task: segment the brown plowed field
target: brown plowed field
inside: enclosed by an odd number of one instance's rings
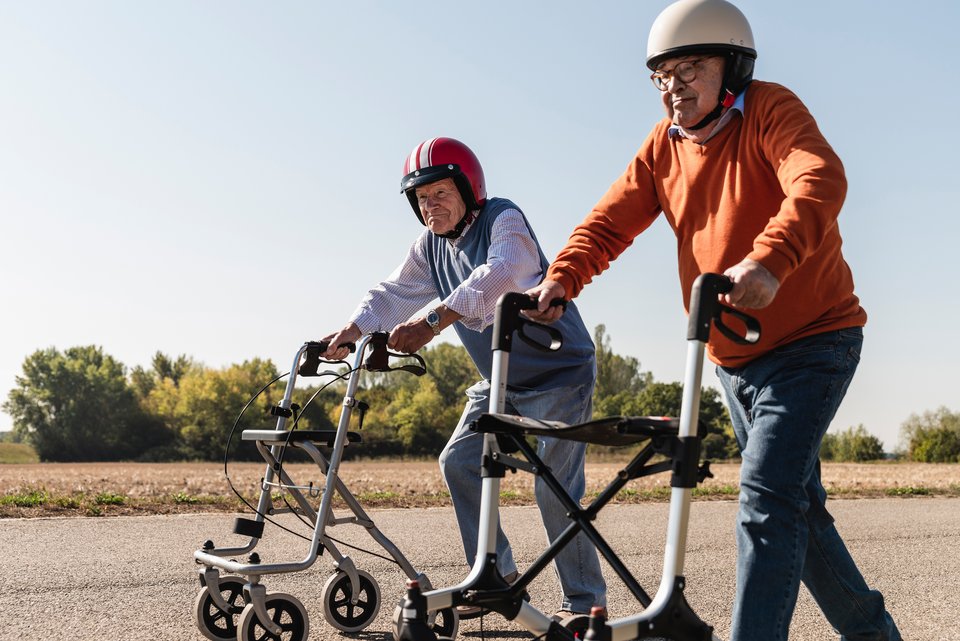
[[[233,511],[242,506],[225,479],[222,463],[77,463],[71,464],[39,463],[0,465],[0,517],[72,515],[87,516],[178,512]],[[834,498],[934,495],[960,496],[960,464],[880,463],[864,464],[830,463],[823,466],[823,481]],[[449,497],[435,461],[347,461],[342,464],[340,477],[365,507],[417,507],[449,505]],[[697,499],[736,499],[739,469],[736,463],[713,464],[713,475],[694,491]],[[616,498],[617,503],[668,499],[670,474],[657,474],[632,481]],[[239,492],[255,501],[265,466],[261,463],[236,463],[229,466],[230,477]],[[533,476],[524,473],[508,474],[502,485],[502,502],[508,506],[533,503]],[[623,462],[589,462],[586,469],[588,498],[595,495],[623,466]],[[298,463],[284,466],[299,485],[322,485],[323,479],[315,465]]]

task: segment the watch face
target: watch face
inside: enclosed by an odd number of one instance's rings
[[[431,310],[426,316],[426,320],[429,325],[434,326],[438,325],[440,321],[439,314],[435,310]]]

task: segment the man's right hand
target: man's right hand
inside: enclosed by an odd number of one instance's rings
[[[538,285],[526,291],[526,294],[537,299],[538,305],[536,310],[527,310],[522,313],[532,320],[544,323],[553,323],[562,316],[564,310],[563,306],[550,306],[551,301],[557,298],[565,299],[566,295],[565,288],[559,282],[551,280],[544,280]]]
[[[351,343],[355,343],[363,335],[355,323],[350,323],[338,332],[321,339],[328,342],[328,349],[321,355],[325,358],[331,360],[342,360],[350,353],[348,348],[338,346]]]
[[[768,306],[774,299],[778,291],[780,283],[763,265],[753,259],[745,259],[736,265],[724,271],[724,275],[728,277],[733,284],[733,288],[730,292],[720,295],[721,302],[741,308],[758,309]]]

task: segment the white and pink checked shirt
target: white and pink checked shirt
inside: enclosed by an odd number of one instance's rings
[[[486,262],[475,267],[469,277],[441,303],[464,317],[459,322],[469,329],[480,332],[493,323],[496,304],[501,295],[508,292],[525,291],[538,284],[542,276],[537,245],[530,233],[521,213],[513,208],[502,211],[494,222],[491,231],[491,241]],[[425,230],[410,249],[402,263],[383,281],[369,291],[351,317],[363,334],[378,331],[389,331],[412,316],[439,296],[429,268],[426,252],[429,230]],[[447,240],[454,246],[471,231],[472,223],[464,229],[459,239]]]

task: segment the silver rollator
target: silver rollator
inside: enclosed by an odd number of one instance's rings
[[[717,297],[733,287],[725,276],[704,273],[696,280],[691,292],[687,358],[680,418],[611,417],[574,425],[503,414],[509,358],[514,331],[528,343],[553,352],[559,348],[561,339],[556,330],[524,319],[519,312],[536,307],[536,302],[524,294],[507,294],[499,300],[494,329],[490,410],[470,427],[484,435],[481,508],[477,558],[466,580],[454,587],[422,592],[414,582],[408,582],[408,593],[400,608],[395,636],[402,641],[434,641],[445,638],[428,624],[428,613],[464,604],[479,606],[517,622],[536,638],[552,641],[587,639],[598,641],[623,641],[647,638],[663,638],[679,641],[711,641],[717,639],[712,628],[694,613],[685,598],[684,562],[692,489],[710,475],[709,461],[699,462],[700,444],[707,431],[698,418],[704,350],[713,325],[729,339],[744,345],[759,340],[759,324],[751,317],[721,304]],[[558,621],[538,610],[524,599],[527,586],[579,532],[585,534],[643,607],[641,614],[607,623],[604,608],[595,608],[590,616],[577,616]],[[673,475],[662,579],[652,600],[593,525],[597,513],[632,479],[669,471]],[[571,523],[513,584],[507,584],[497,570],[495,546],[499,515],[499,488],[506,471],[520,469],[539,476],[567,510]],[[646,444],[586,508],[573,501],[524,438],[529,435],[552,437],[609,446]],[[734,331],[724,323],[723,317],[734,318],[743,331]],[[650,462],[658,453],[664,460]]]
[[[267,591],[261,580],[267,575],[299,572],[308,569],[325,550],[337,568],[323,587],[324,618],[340,631],[353,633],[364,629],[376,618],[381,602],[379,585],[372,575],[357,568],[353,560],[341,552],[327,530],[340,525],[361,526],[409,578],[429,587],[429,578],[415,569],[400,550],[383,534],[338,476],[345,445],[362,441],[359,433],[348,431],[352,414],[358,411],[360,427],[368,405],[356,398],[361,369],[377,372],[403,370],[419,376],[426,372],[422,358],[417,355],[395,354],[387,351],[387,333],[376,333],[363,338],[355,345],[348,345],[355,354],[355,363],[347,375],[332,371],[319,371],[320,364],[337,364],[320,358],[329,345],[325,342],[306,342],[297,352],[281,402],[270,410],[277,418],[275,430],[243,430],[241,440],[253,442],[267,463],[253,519],[237,518],[233,532],[250,538],[244,546],[219,548],[210,540],[194,553],[195,561],[203,567],[199,571],[201,589],[195,600],[194,617],[200,632],[213,641],[279,639],[286,641],[306,641],[309,633],[309,617],[302,603],[292,595]],[[297,377],[325,376],[348,380],[337,430],[297,430],[296,413],[301,410],[292,400]],[[293,514],[313,530],[305,556],[301,560],[265,563],[254,550],[263,535],[265,522],[280,514]],[[326,480],[321,482],[296,483],[284,466],[284,452],[289,448],[299,449],[310,457]],[[430,617],[431,624],[448,636],[456,635],[457,619],[455,612],[449,609]],[[337,518],[333,510],[334,493],[339,496],[353,514]],[[418,364],[389,365],[393,358],[414,359]],[[277,504],[276,493],[293,499]],[[329,458],[320,451],[321,445],[330,448]],[[319,508],[313,507],[319,497]]]

